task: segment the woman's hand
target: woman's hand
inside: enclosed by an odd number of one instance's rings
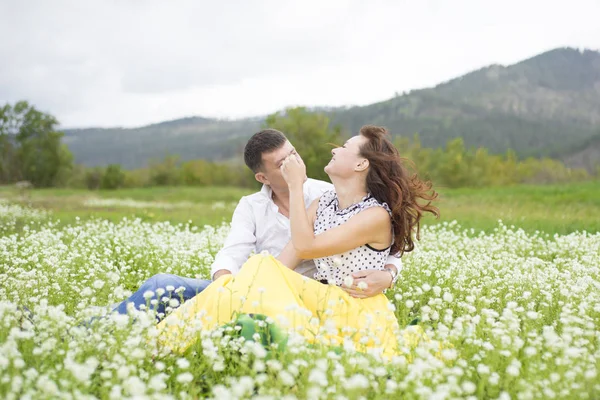
[[[298,186],[302,186],[306,179],[306,167],[302,160],[298,155],[294,154],[290,154],[283,162],[280,169],[281,169],[282,175],[289,187]]]

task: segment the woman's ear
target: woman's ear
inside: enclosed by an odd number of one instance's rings
[[[255,179],[259,182],[266,185],[270,185],[269,181],[265,175],[261,172],[259,172],[255,174]]]
[[[366,170],[369,166],[369,160],[367,159],[363,159],[357,164],[354,170],[357,172],[361,172]]]

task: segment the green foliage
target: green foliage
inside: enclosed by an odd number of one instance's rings
[[[102,177],[101,186],[102,189],[116,189],[124,186],[125,179],[125,173],[121,169],[120,165],[111,164],[106,168]]]
[[[103,173],[103,169],[100,167],[96,167],[90,169],[86,171],[85,176],[85,183],[86,187],[90,190],[96,190],[100,188],[102,180]]]
[[[59,186],[65,184],[68,179],[72,165],[72,155],[65,145],[61,143],[63,133],[56,130],[58,122],[53,116],[40,112],[26,102],[22,101],[12,106],[8,103],[0,109],[0,153],[2,157],[0,164],[0,183],[9,183],[21,180],[26,180],[39,187]]]
[[[100,167],[88,168],[86,174],[86,185],[89,189],[125,187],[132,188],[140,187],[191,186],[203,187],[208,186],[223,186],[256,187],[257,185],[253,174],[243,165],[228,163],[216,163],[203,160],[194,160],[180,163],[178,156],[166,156],[162,161],[155,160],[146,168],[126,171],[117,165],[110,165],[106,170]]]
[[[434,185],[453,188],[464,187],[474,187],[503,186],[523,183],[536,184],[542,184],[585,181],[594,178],[583,168],[576,169],[567,167],[560,161],[547,158],[540,159],[530,158],[520,161],[514,151],[508,150],[505,154],[495,155],[491,154],[484,148],[466,148],[461,138],[450,140],[443,149],[422,148],[418,134],[411,140],[407,138],[401,137],[396,138],[395,144],[402,156],[412,161],[411,165],[416,168],[420,176],[433,181]]]
[[[265,123],[265,127],[273,128],[282,131],[300,154],[306,165],[308,176],[315,179],[326,180],[330,180],[324,171],[325,161],[331,158],[331,153],[332,145],[340,145],[341,135],[341,129],[339,126],[331,127],[329,118],[323,114],[309,112],[305,107],[299,107],[295,108],[289,108],[282,112],[275,113],[267,117]]]
[[[178,156],[166,156],[162,162],[154,161],[151,162],[149,168],[150,179],[149,184],[153,186],[172,186],[180,184],[180,172],[177,166],[179,158]]]

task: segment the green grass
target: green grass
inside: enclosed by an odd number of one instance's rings
[[[441,212],[440,222],[456,220],[464,227],[489,232],[495,228],[500,218],[505,225],[514,225],[530,232],[537,230],[552,233],[564,234],[576,231],[600,232],[600,182],[586,182],[582,183],[540,186],[527,185],[478,189],[470,188],[440,190],[440,200],[438,205]]]
[[[527,185],[506,187],[449,189],[439,188],[440,198],[437,203],[441,213],[439,221],[429,216],[423,220],[426,225],[456,220],[462,227],[490,232],[497,227],[499,219],[506,225],[514,225],[530,232],[537,230],[552,233],[564,234],[584,230],[591,232],[600,231],[600,182],[581,183],[540,186]],[[170,221],[174,223],[186,223],[191,220],[193,225],[199,226],[216,224],[230,220],[235,203],[243,196],[252,193],[251,189],[223,187],[165,187],[124,189],[113,191],[91,191],[75,189],[42,189],[34,190],[23,196],[11,187],[0,187],[0,197],[50,210],[64,224],[72,223],[77,217],[84,219],[94,217],[117,221],[125,217],[136,217],[148,221]],[[89,198],[104,199],[132,199],[136,201],[175,203],[186,202],[191,204],[182,208],[165,209],[153,208],[142,209],[116,206],[90,207],[83,204]],[[214,202],[225,202],[225,208],[215,209],[211,208]]]

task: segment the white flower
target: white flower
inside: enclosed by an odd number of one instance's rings
[[[516,377],[517,376],[519,376],[520,372],[520,362],[516,361],[518,360],[513,360],[513,362],[507,367],[506,372],[508,375]]]
[[[511,397],[507,392],[503,391],[499,394],[498,400],[511,400]]]
[[[180,374],[176,377],[177,382],[186,384],[191,382],[193,379],[193,375],[189,372],[185,372]]]
[[[477,368],[477,372],[481,375],[487,375],[490,373],[490,369],[487,365],[483,364],[478,364]]]
[[[279,361],[275,360],[270,360],[266,362],[266,363],[270,370],[277,371],[278,371],[282,370],[283,366],[282,365]]]
[[[185,358],[181,358],[177,359],[176,363],[179,369],[186,369],[190,366],[190,362]]]
[[[131,376],[124,382],[124,386],[129,393],[133,396],[141,396],[145,394],[146,390],[146,386],[144,382],[136,376]]]
[[[170,285],[167,285],[165,289],[168,291],[166,292],[173,292],[175,290],[174,286]]]
[[[368,289],[368,284],[366,282],[362,281],[360,282],[359,282],[357,286],[359,290],[364,290]]]
[[[148,300],[149,299],[153,297],[154,297],[155,293],[153,291],[149,290],[147,292],[146,290],[143,294],[144,299]]]
[[[321,370],[319,369],[312,369],[309,375],[308,381],[314,384],[324,387],[328,386],[328,382],[326,374]]]
[[[278,375],[279,379],[283,385],[288,386],[293,386],[295,382],[295,378],[292,375],[292,374],[284,370],[281,370]]]
[[[369,381],[364,375],[360,374],[355,374],[348,379],[345,386],[350,389],[364,389],[369,388]]]
[[[476,389],[476,385],[472,382],[468,381],[464,381],[461,386],[465,394],[469,395],[470,394],[474,393]]]
[[[117,377],[122,380],[128,377],[130,373],[130,371],[128,367],[123,365],[119,367],[117,371]]]
[[[527,311],[526,316],[531,319],[534,320],[536,320],[538,317],[538,313],[534,311]]]
[[[253,369],[257,372],[261,372],[265,371],[266,367],[265,363],[261,360],[259,359],[254,361]]]
[[[344,285],[345,286],[349,288],[352,287],[352,286],[354,282],[354,278],[350,275],[349,275],[345,277],[343,281]]]
[[[152,390],[157,391],[161,391],[167,388],[165,381],[167,377],[167,375],[163,373],[159,373],[151,378],[148,383],[148,387]]]
[[[216,372],[220,372],[225,370],[225,364],[222,359],[213,364],[213,370]]]

